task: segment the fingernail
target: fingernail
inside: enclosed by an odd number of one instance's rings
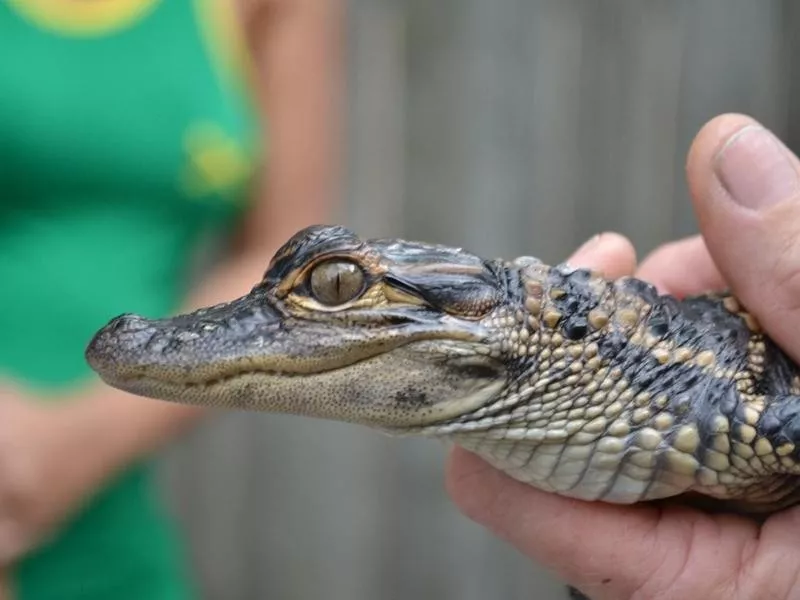
[[[714,163],[714,170],[719,180],[732,199],[739,204],[749,209],[758,210],[766,208],[796,196],[800,187],[796,165],[792,160],[788,149],[771,132],[757,125],[752,125],[743,128],[731,137],[717,154]]]

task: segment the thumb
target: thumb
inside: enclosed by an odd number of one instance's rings
[[[749,117],[731,114],[711,120],[698,134],[689,153],[687,169],[689,184],[700,226],[710,254],[733,291],[770,336],[796,359],[800,361],[800,161],[771,132]]]

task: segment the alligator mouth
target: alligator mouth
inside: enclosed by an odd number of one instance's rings
[[[253,360],[239,358],[235,361],[179,369],[162,363],[129,366],[101,364],[107,350],[101,353],[91,344],[88,353],[102,379],[111,386],[139,396],[205,407],[302,415],[326,419],[369,424],[391,434],[414,433],[413,429],[456,416],[466,409],[481,405],[501,389],[504,381],[504,366],[484,353],[482,345],[470,341],[466,344],[440,339],[443,332],[428,332],[410,337],[397,337],[391,347],[372,347],[335,364],[319,362],[314,370],[290,370],[268,366],[254,366]],[[461,351],[454,356],[447,350],[457,344]]]
[[[438,319],[410,318],[401,323],[395,320],[386,325],[373,324],[354,328],[324,320],[305,320],[283,315],[263,303],[256,306],[248,297],[188,315],[164,319],[148,319],[132,314],[119,315],[97,332],[86,348],[85,357],[92,369],[108,384],[126,390],[141,387],[141,381],[159,382],[164,386],[199,389],[230,382],[241,377],[308,378],[328,372],[351,368],[358,363],[383,355],[390,355],[401,347],[427,342],[440,345],[442,351],[437,353],[435,346],[429,348],[432,355],[448,356],[444,350],[451,344],[469,344],[477,353],[482,351],[479,343],[485,335],[473,324],[466,327],[456,322]]]

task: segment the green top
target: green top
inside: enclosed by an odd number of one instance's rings
[[[210,0],[118,0],[102,2],[83,0],[8,0],[0,3],[0,203],[0,280],[5,291],[0,296],[0,382],[9,378],[44,397],[70,392],[92,378],[82,353],[93,332],[109,318],[129,310],[156,317],[174,311],[184,298],[195,252],[206,236],[228,232],[242,212],[257,148],[255,121],[242,77],[230,14],[211,14],[226,4]],[[150,465],[134,465],[93,499],[88,507],[66,525],[58,538],[22,561],[12,574],[18,600],[162,600],[192,597],[181,548],[152,488]]]

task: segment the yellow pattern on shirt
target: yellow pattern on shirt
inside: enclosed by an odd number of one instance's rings
[[[140,20],[156,6],[160,0],[6,0],[9,5],[30,22],[44,29],[68,35],[84,36],[103,35],[120,30]]]

